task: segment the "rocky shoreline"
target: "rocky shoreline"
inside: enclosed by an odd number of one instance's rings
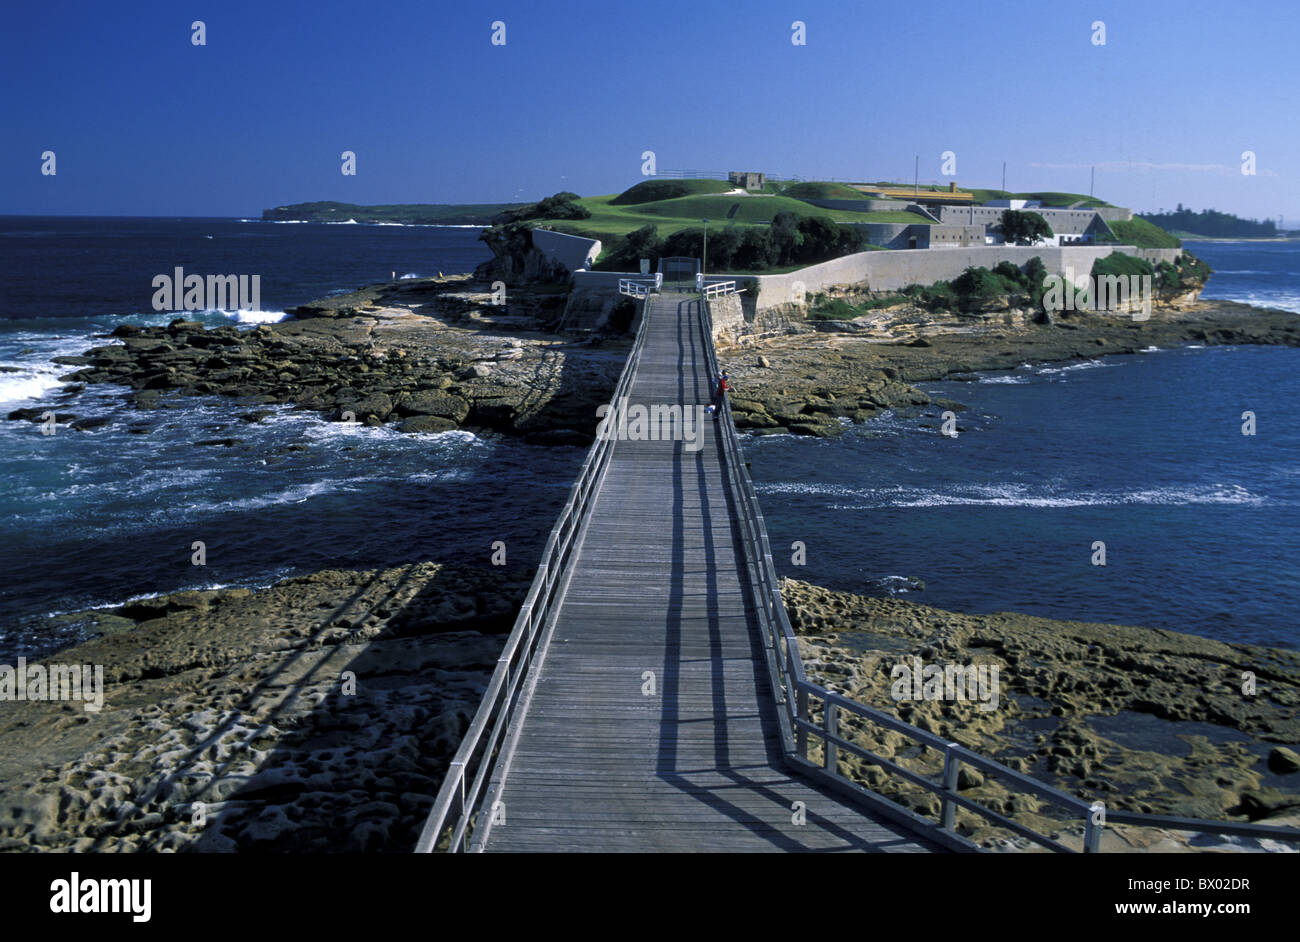
[[[233,325],[205,329],[203,324],[178,318],[167,327],[118,326],[107,343],[77,356],[55,357],[55,362],[72,367],[56,408],[56,421],[84,431],[108,420],[77,418],[75,399],[89,383],[128,386],[131,405],[143,411],[165,408],[184,396],[226,396],[234,400],[234,418],[258,423],[271,413],[264,407],[288,403],[336,421],[394,425],[403,432],[492,431],[525,437],[534,443],[582,445],[592,441],[597,407],[609,399],[630,345],[622,335],[579,337],[555,334],[566,296],[545,288],[513,290],[508,304],[495,306],[487,289],[464,276],[378,285],[290,310],[290,319],[244,331]],[[9,412],[8,419],[40,422],[46,407]],[[205,443],[234,444],[237,437]]]
[[[466,275],[378,285],[293,308],[289,320],[244,331],[233,325],[211,328],[179,317],[167,327],[120,326],[102,346],[54,360],[71,368],[54,410],[56,422],[87,431],[109,420],[76,416],[76,398],[90,383],[123,385],[134,408],[149,411],[171,407],[179,396],[226,396],[235,402],[232,418],[257,423],[271,414],[266,406],[290,404],[334,420],[393,426],[404,432],[487,431],[519,436],[538,444],[587,445],[593,439],[599,407],[608,401],[631,345],[626,325],[606,312],[577,311],[581,319],[601,328],[573,331],[568,292],[561,286],[514,287],[505,304],[495,305],[489,286]],[[886,410],[930,406],[930,397],[913,384],[1035,363],[1134,353],[1153,346],[1236,344],[1300,345],[1300,321],[1296,315],[1229,302],[1205,301],[1158,308],[1149,320],[1090,314],[1057,317],[1047,325],[999,311],[970,315],[938,314],[905,304],[845,323],[790,319],[778,333],[718,339],[719,362],[731,373],[736,428],[757,434],[794,434],[831,437]],[[12,410],[9,420],[40,422],[49,407]],[[205,440],[203,444],[235,444],[235,435]],[[962,404],[945,400],[932,405],[960,411]]]
[[[1109,808],[1196,818],[1248,820],[1297,826],[1300,817],[1300,652],[1220,641],[1160,629],[1056,620],[1006,612],[984,615],[954,613],[898,599],[862,597],[787,579],[781,589],[809,676],[814,681],[1090,801],[1101,800]],[[914,656],[924,664],[959,664],[997,668],[998,694],[993,710],[969,701],[894,698],[895,665],[913,665]],[[1075,846],[1081,844],[1081,821],[1064,819],[1031,795],[1016,792],[972,769],[964,772],[958,789],[987,807]],[[922,775],[938,775],[943,757],[896,734],[851,718],[841,721],[851,740]],[[1156,828],[1107,828],[1105,850],[1255,849],[1256,842],[1211,836],[1191,845],[1186,838]],[[850,755],[842,757],[841,768],[874,790],[934,819],[938,798]],[[965,809],[957,810],[957,828],[978,842],[1010,850],[1033,847]],[[1248,673],[1257,684],[1253,694],[1244,690]]]
[[[409,851],[464,731],[475,712],[528,585],[481,567],[421,563],[375,571],[325,571],[265,588],[181,592],[71,616],[96,637],[43,660],[45,664],[100,664],[105,674],[102,711],[86,712],[79,703],[0,703],[0,783],[10,811],[0,823],[0,851]],[[1165,630],[1056,620],[1012,613],[967,616],[897,599],[867,598],[787,579],[781,589],[810,679],[1063,789],[1112,808],[1195,817],[1300,824],[1300,652],[1223,642]],[[893,667],[913,659],[999,668],[997,708],[985,711],[975,702],[893,699]],[[969,769],[959,783],[964,794],[1009,817],[1077,846],[1083,829],[1034,799]],[[1194,844],[1186,835],[1151,828],[1107,828],[1106,851],[1260,850],[1255,842],[1216,838]],[[840,728],[866,748],[924,774],[937,774],[943,758],[891,733],[846,719]],[[937,798],[846,755],[841,769],[898,803],[934,818]],[[1032,850],[1033,846],[959,809],[958,830],[994,850]],[[1258,680],[1256,694],[1243,694],[1241,676],[1249,670]]]
[[[185,851],[410,851],[461,737],[476,710],[527,586],[489,570],[424,563],[374,571],[326,571],[283,581],[269,588],[183,592],[74,616],[98,637],[43,660],[47,664],[92,664],[104,667],[103,707],[90,713],[79,702],[0,702],[0,789],[7,800],[0,826],[0,851]]]
[[[262,588],[185,592],[51,620],[94,636],[45,662],[103,664],[106,674],[105,710],[95,715],[69,703],[0,703],[0,782],[12,809],[0,826],[0,850],[409,850],[448,762],[475,709],[526,586],[485,570],[426,562],[374,572],[327,571]],[[1062,787],[1124,808],[1202,817],[1297,820],[1300,784],[1293,759],[1300,742],[1300,655],[1151,629],[1057,621],[1014,614],[966,615],[787,582],[784,591],[810,672],[819,681]],[[167,409],[183,396],[228,396],[234,425],[264,420],[272,404],[291,403],[335,421],[390,424],[406,432],[492,431],[550,444],[585,445],[623,367],[630,338],[618,330],[565,332],[565,292],[544,287],[512,290],[510,304],[494,306],[486,285],[458,277],[379,285],[295,309],[293,319],[248,330],[178,320],[166,328],[118,328],[111,342],[62,361],[74,369],[60,398],[69,410],[89,384],[119,384],[138,410]],[[1297,316],[1225,302],[1200,302],[1143,320],[1086,316],[1035,325],[991,317],[940,317],[906,306],[843,324],[802,324],[774,335],[719,345],[719,357],[732,376],[737,427],[756,433],[830,436],[889,409],[962,408],[930,397],[912,384],[1041,362],[1131,353],[1154,346],[1235,343],[1300,345]],[[997,663],[1007,692],[1001,709],[985,713],[961,703],[896,703],[889,698],[888,667],[905,654],[936,660]],[[1011,817],[1078,838],[1035,803],[970,774],[962,786]],[[895,735],[853,730],[868,747],[932,772],[934,756],[905,754]],[[864,781],[910,807],[929,811],[933,797],[858,768]],[[1185,840],[1133,830],[1116,849],[1185,849]],[[959,811],[958,824],[977,841],[1018,849],[980,820]],[[1258,675],[1263,696],[1243,699],[1235,680],[1245,670]],[[57,420],[88,430],[97,422],[60,412]],[[9,419],[38,421],[43,410],[17,410]]]
[[[1048,326],[1021,322],[1013,326],[995,317],[939,317],[911,306],[892,309],[855,322],[815,325],[823,327],[718,346],[719,363],[729,371],[735,389],[731,400],[737,428],[757,434],[792,433],[830,438],[843,432],[847,424],[866,421],[886,410],[931,405],[929,396],[911,384],[947,379],[973,380],[977,371],[1012,369],[1024,363],[1091,359],[1106,355],[1135,353],[1148,348],[1186,345],[1253,344],[1300,346],[1300,316],[1226,301],[1199,301],[1181,308],[1158,309],[1149,320],[1091,315],[1060,318]],[[947,400],[933,403],[936,408],[962,410],[964,405]]]

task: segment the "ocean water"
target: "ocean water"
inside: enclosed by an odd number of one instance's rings
[[[1187,240],[1184,246],[1194,254],[1210,263],[1215,272],[1202,295],[1205,299],[1220,299],[1276,308],[1300,314],[1300,249],[1295,242],[1205,242]]]
[[[746,442],[775,549],[805,540],[809,565],[799,568],[778,551],[781,572],[868,594],[897,595],[957,610],[1002,610],[1168,627],[1238,641],[1297,646],[1299,433],[1287,412],[1297,393],[1299,351],[1267,347],[1169,351],[989,374],[978,383],[929,383],[930,392],[969,403],[957,441],[917,427],[917,419],[886,416],[833,442],[781,436]],[[582,449],[537,447],[458,432],[412,438],[390,430],[347,427],[285,408],[260,425],[245,424],[227,398],[176,401],[173,408],[144,413],[125,406],[119,389],[93,386],[61,410],[111,419],[102,429],[42,436],[34,424],[0,421],[0,661],[47,653],[78,639],[36,631],[34,618],[185,588],[258,585],[323,568],[366,568],[426,559],[487,559],[494,540],[506,541],[509,568],[529,573],[584,455]],[[0,217],[0,410],[57,403],[64,368],[49,357],[83,352],[119,323],[165,323],[176,315],[151,311],[152,277],[181,265],[187,272],[262,275],[258,311],[202,313],[209,324],[273,321],[294,305],[391,277],[468,271],[488,256],[474,229],[266,223],[256,221]],[[1300,253],[1293,244],[1193,245],[1217,271],[1206,294],[1286,307],[1300,292]],[[1240,413],[1256,411],[1258,435],[1240,435]],[[196,439],[241,438],[233,448],[194,446]],[[1097,539],[1107,543],[1107,567],[1089,563]],[[191,566],[192,542],[205,542],[207,566]]]
[[[283,577],[330,568],[368,568],[429,559],[488,562],[494,540],[506,542],[508,568],[529,573],[584,455],[583,449],[538,447],[456,431],[426,437],[336,423],[285,407],[258,425],[241,421],[242,408],[224,397],[174,401],[174,408],[146,412],[128,408],[118,387],[94,386],[58,410],[111,421],[88,433],[62,429],[45,437],[33,423],[0,421],[0,662],[47,652],[78,639],[74,636],[51,637],[32,628],[34,616],[116,604],[139,596],[190,588],[265,585]],[[230,220],[0,218],[0,410],[58,402],[59,377],[73,369],[48,360],[106,342],[97,336],[121,323],[165,323],[177,315],[151,311],[151,278],[178,265],[197,273],[263,274],[260,311],[200,315],[208,324],[278,320],[286,307],[398,275],[469,271],[488,255],[474,229],[261,223]],[[234,447],[195,446],[197,439],[240,438]],[[191,565],[193,542],[205,543],[207,565]]]
[[[939,435],[938,420],[886,414],[832,441],[785,436],[749,437],[746,446],[780,573],[867,595],[894,596],[962,612],[1019,611],[1048,617],[1148,625],[1228,640],[1300,648],[1300,432],[1292,407],[1300,393],[1300,350],[1276,347],[1189,347],[981,374],[980,382],[923,383],[926,392],[967,404],[956,440]],[[1300,296],[1300,245],[1199,243],[1189,247],[1216,268],[1208,295],[1285,308]],[[807,565],[793,566],[791,543],[806,543]],[[1241,434],[1245,411],[1256,413],[1256,435]],[[1106,566],[1093,565],[1094,542],[1105,543]]]

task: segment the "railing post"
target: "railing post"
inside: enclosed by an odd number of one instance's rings
[[[945,795],[942,802],[941,815],[941,826],[943,830],[952,831],[954,827],[956,804],[949,796],[956,794],[959,779],[960,759],[954,752],[958,744],[949,742],[945,749],[943,778],[944,782]]]
[[[461,762],[458,772],[458,778],[457,801],[458,809],[454,818],[453,829],[453,835],[466,813],[465,779],[467,774],[467,766]],[[449,844],[448,851],[454,853],[459,852],[457,847]],[[459,842],[463,845],[465,835],[463,831]]]
[[[1095,823],[1093,809],[1089,808],[1085,813],[1085,828],[1083,852],[1094,854],[1099,852],[1100,848],[1101,826]]]
[[[513,692],[512,688],[513,684],[514,673],[511,668],[511,658],[507,656],[501,656],[498,660],[498,665],[504,664],[505,682],[504,686],[505,700],[505,708],[507,712],[513,707]]]
[[[825,768],[833,774],[838,774],[838,747],[830,738],[838,735],[838,704],[828,700],[824,703],[825,755]]]
[[[807,690],[801,687],[797,694],[797,716],[806,721],[808,717],[809,700]],[[808,749],[808,730],[804,727],[800,726],[797,732],[797,746],[798,754],[803,758],[807,759]]]

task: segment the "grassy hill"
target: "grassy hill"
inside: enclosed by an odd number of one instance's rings
[[[542,219],[534,222],[561,231],[607,241],[627,234],[648,224],[655,224],[664,238],[678,230],[702,226],[702,218],[709,218],[711,226],[733,224],[743,226],[766,224],[782,209],[807,214],[808,204],[778,197],[704,196],[686,196],[627,205],[617,203],[620,194],[579,198],[576,202],[592,213],[591,217],[582,220]]]
[[[538,219],[531,222],[563,232],[610,241],[649,224],[655,225],[663,238],[681,230],[701,227],[703,218],[709,218],[710,229],[732,225],[740,227],[767,226],[778,213],[789,212],[801,217],[816,216],[838,222],[926,224],[927,220],[916,214],[904,212],[883,212],[867,213],[821,209],[786,195],[745,195],[713,192],[706,186],[693,187],[693,194],[649,200],[644,197],[664,190],[650,184],[720,184],[716,181],[671,180],[643,182],[620,194],[578,198],[576,202],[591,212],[591,217],[582,220],[562,219]]]
[[[1070,206],[1077,203],[1086,208],[1107,207],[1113,205],[1100,199],[1081,194],[1057,191],[1013,192],[1000,190],[975,188],[968,191],[973,194],[975,202],[981,203],[991,199],[1015,199],[1040,200],[1047,206]]]
[[[798,199],[839,199],[860,200],[866,198],[862,192],[842,183],[809,181],[786,185],[779,192],[783,195]]]
[[[1182,244],[1179,238],[1138,215],[1129,221],[1114,221],[1107,223],[1120,243],[1133,245],[1140,248],[1178,248]]]
[[[725,193],[735,188],[731,183],[711,179],[654,179],[644,181],[633,186],[611,199],[613,205],[636,205],[694,195]]]

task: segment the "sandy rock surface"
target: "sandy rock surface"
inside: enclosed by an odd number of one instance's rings
[[[545,443],[558,433],[567,445],[577,436],[589,442],[597,425],[596,408],[608,400],[626,359],[629,342],[623,334],[578,336],[550,332],[562,319],[566,294],[543,288],[512,290],[508,304],[495,305],[488,286],[462,278],[413,280],[378,286],[293,309],[294,318],[244,331],[232,325],[210,329],[180,317],[167,327],[120,326],[103,344],[78,355],[55,360],[76,369],[66,375],[63,421],[76,424],[76,393],[87,384],[109,383],[130,387],[132,404],[143,411],[167,407],[176,396],[233,396],[247,421],[257,421],[256,406],[290,403],[334,420],[379,425],[388,423],[411,433],[490,429]],[[38,421],[43,409],[13,411],[11,420]]]
[[[932,403],[928,395],[911,384],[948,378],[966,378],[976,371],[1015,368],[1023,363],[1089,359],[1110,354],[1135,353],[1151,346],[1202,345],[1248,343],[1300,346],[1300,320],[1293,314],[1215,300],[1158,311],[1148,320],[1080,314],[1045,325],[988,318],[938,316],[909,306],[882,312],[850,325],[808,324],[803,330],[718,347],[719,364],[731,373],[733,411],[737,428],[757,434],[791,433],[824,437],[839,435],[849,423],[865,421],[885,410],[930,407],[931,417],[941,409],[961,410],[961,403],[946,401]]]
[[[104,665],[104,704],[98,714],[68,702],[0,702],[0,788],[6,799],[0,822],[0,849],[69,851],[252,850],[297,851],[410,851],[465,728],[475,712],[526,586],[507,582],[494,572],[424,563],[380,571],[327,571],[284,581],[264,590],[182,592],[100,614],[102,636],[46,659],[46,663]]]
[[[1054,620],[1012,613],[971,615],[949,612],[898,599],[867,598],[786,579],[781,589],[809,676],[817,682],[1087,800],[1126,810],[1212,819],[1300,821],[1300,772],[1283,772],[1300,738],[1300,652],[1223,642],[1160,629]],[[913,665],[915,656],[924,664],[982,665],[999,669],[997,708],[984,711],[977,700],[895,699],[895,664]],[[1083,830],[1038,800],[972,770],[958,787],[990,808],[1048,833],[1059,833],[1077,842]],[[943,756],[855,718],[841,721],[859,743],[920,773],[939,775]],[[860,758],[844,756],[840,767],[900,803],[931,815],[938,810],[938,797],[889,777]],[[958,825],[971,837],[991,844],[1008,837],[965,809],[957,811]],[[1241,848],[1242,841],[1169,837],[1178,846]],[[1109,838],[1142,847],[1162,841],[1131,827]],[[1242,692],[1247,671],[1255,677],[1255,694]]]

